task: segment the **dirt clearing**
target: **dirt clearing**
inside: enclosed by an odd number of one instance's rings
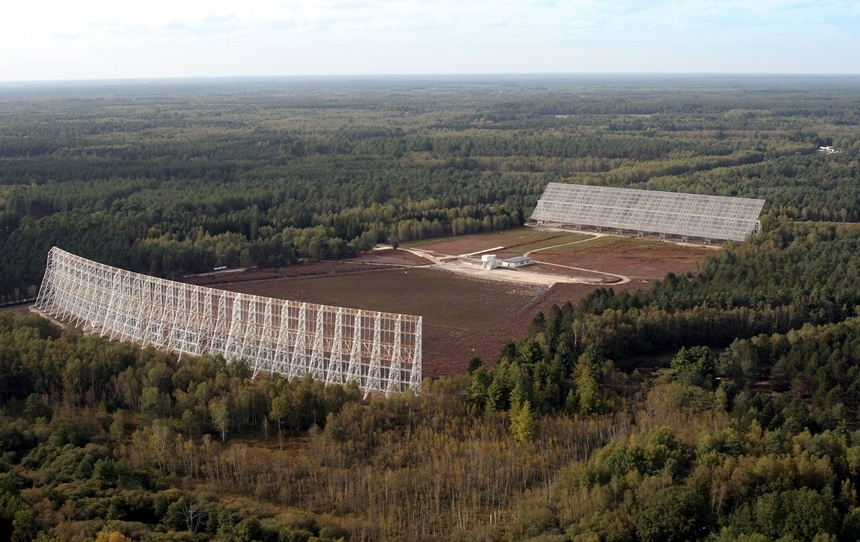
[[[479,280],[444,271],[420,268],[410,269],[397,268],[357,274],[291,279],[277,279],[225,285],[224,289],[233,291],[292,300],[363,309],[423,316],[426,324],[484,330],[497,328],[528,303],[539,289],[538,287]]]
[[[430,251],[437,254],[456,256],[481,252],[502,247],[496,251],[496,255],[503,258],[522,255],[538,248],[571,242],[591,238],[589,234],[572,233],[555,231],[543,231],[530,228],[517,228],[512,230],[461,236],[436,240],[429,240],[407,243],[403,246]]]
[[[536,260],[546,262],[624,275],[633,278],[662,278],[668,273],[682,274],[688,271],[696,271],[699,264],[715,253],[714,248],[695,246],[682,246],[657,240],[610,236],[605,236],[578,243],[534,252],[531,256]],[[547,267],[545,271],[554,272],[552,267]]]
[[[523,334],[538,310],[546,312],[553,303],[561,305],[569,300],[575,302],[592,291],[596,286],[585,284],[557,284],[547,289],[541,287],[475,279],[450,272],[428,268],[396,269],[389,268],[370,272],[283,278],[226,284],[218,287],[232,291],[314,303],[424,316],[423,351],[423,366],[425,377],[464,372],[471,357],[480,355],[489,365],[495,361],[503,345]],[[646,281],[636,281],[616,287],[616,291],[648,286]]]
[[[575,303],[598,287],[611,287],[618,291],[648,288],[650,278],[662,278],[669,272],[680,274],[693,271],[715,250],[711,247],[683,246],[652,239],[621,237],[613,235],[520,228],[499,233],[489,233],[407,243],[403,246],[427,253],[428,258],[403,250],[375,250],[354,259],[292,266],[281,270],[254,270],[226,275],[192,278],[197,284],[215,284],[232,291],[299,301],[424,316],[423,367],[426,377],[464,372],[471,357],[479,356],[489,365],[495,362],[503,345],[521,337],[538,311],[546,313],[553,304]],[[485,271],[492,280],[467,273],[462,269],[479,269],[481,252],[491,250],[499,259],[528,254],[538,263],[513,274],[578,277],[592,284],[556,283],[550,287],[523,282],[515,283],[502,281],[503,273]],[[432,259],[442,263],[431,267]]]

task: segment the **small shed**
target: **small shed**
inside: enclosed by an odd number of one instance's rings
[[[533,259],[525,256],[521,256],[519,257],[509,258],[501,261],[501,267],[512,268],[517,268],[533,264]]]
[[[482,264],[481,265],[482,269],[490,270],[494,269],[498,266],[498,262],[495,255],[483,255],[481,259]]]

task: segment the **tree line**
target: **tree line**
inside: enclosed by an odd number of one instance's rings
[[[677,82],[664,87],[648,82],[594,82],[501,83],[497,95],[472,82],[421,83],[427,92],[415,94],[401,86],[355,85],[254,87],[240,84],[232,91],[215,86],[171,87],[157,93],[129,87],[22,93],[9,91],[0,96],[0,250],[0,296],[6,300],[24,297],[41,279],[46,251],[52,244],[110,264],[125,262],[135,271],[175,277],[219,266],[284,266],[300,260],[351,257],[375,243],[498,230],[524,223],[548,182],[570,182],[761,198],[767,199],[765,214],[805,220],[856,221],[860,215],[854,181],[859,137],[850,119],[857,115],[854,90],[822,83],[798,87],[750,82],[703,97],[698,86]],[[833,143],[844,152],[824,157],[813,153],[818,145]]]

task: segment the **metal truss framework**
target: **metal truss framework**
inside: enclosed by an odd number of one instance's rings
[[[255,373],[279,373],[291,379],[309,374],[327,384],[355,381],[366,396],[371,392],[400,393],[410,389],[419,392],[422,374],[422,317],[295,302],[224,291],[171,281],[122,270],[85,259],[54,247],[49,251],[46,271],[35,306],[42,312],[111,339],[126,340],[190,355],[221,354],[227,359],[245,359]]]
[[[749,235],[757,231],[759,218],[765,200],[704,195],[555,183],[549,183],[530,218],[541,223],[550,222],[610,228],[622,230],[715,239],[742,241]]]

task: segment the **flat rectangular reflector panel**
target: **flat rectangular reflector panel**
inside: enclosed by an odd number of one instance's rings
[[[644,232],[714,239],[742,241],[754,231],[765,200],[692,194],[555,183],[550,182],[531,216],[535,221],[631,230]]]

